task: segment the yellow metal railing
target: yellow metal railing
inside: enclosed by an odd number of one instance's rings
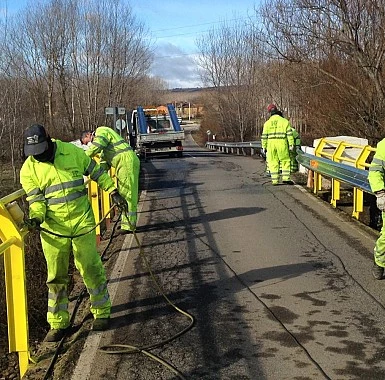
[[[16,201],[25,193],[22,191],[18,191],[0,199],[0,238],[2,242],[0,246],[0,253],[4,258],[5,281],[7,316],[9,352],[17,352],[19,357],[19,363],[20,375],[23,376],[27,369],[29,361],[29,354],[28,331],[27,307],[26,283],[24,253],[24,237],[26,233],[21,227],[23,219],[23,213]]]
[[[368,145],[362,145],[354,144],[344,141],[339,141],[331,139],[321,138],[315,149],[315,156],[327,158],[335,162],[344,163],[363,170],[368,169],[370,165],[367,161],[371,153],[376,151],[376,149]],[[359,218],[359,214],[363,211],[364,199],[364,190],[354,187],[353,190],[353,209],[352,216],[357,219]],[[340,200],[341,181],[331,177],[331,203],[335,208],[337,205],[337,201]],[[322,189],[322,178],[321,174],[314,171],[314,180],[313,185],[315,194]],[[356,154],[352,157],[349,153],[353,148]]]
[[[24,214],[16,201],[25,195],[24,190],[19,190],[0,199],[0,256],[4,257],[6,299],[8,331],[9,352],[17,352],[19,357],[19,368],[21,378],[28,369],[30,359],[29,346],[28,319],[25,262],[25,248],[24,241],[27,234],[28,230],[23,227]],[[108,224],[110,218],[107,214],[110,210],[110,201],[108,193],[101,190],[94,181],[87,181],[88,185],[90,200],[95,217],[95,221],[98,225],[103,217],[107,215],[106,220]],[[100,241],[100,227],[99,224],[96,231],[98,242]]]

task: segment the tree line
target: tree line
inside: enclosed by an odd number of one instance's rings
[[[372,145],[384,136],[385,108],[384,62],[385,42],[385,0],[271,0],[256,6],[247,19],[221,23],[196,40],[199,54],[197,59],[204,87],[211,88],[203,102],[205,109],[202,130],[210,129],[220,139],[238,141],[255,140],[260,136],[263,124],[267,117],[266,106],[275,102],[301,134],[304,142],[310,144],[313,138],[334,135],[351,135],[367,138]],[[129,4],[121,0],[39,0],[15,16],[0,18],[0,80],[3,90],[0,95],[0,159],[13,169],[12,175],[16,184],[21,154],[21,131],[33,121],[44,124],[53,136],[66,139],[77,138],[79,131],[106,123],[104,108],[117,105],[134,108],[137,104],[159,104],[166,88],[165,81],[149,77],[149,70],[154,58],[148,27],[136,19]]]
[[[385,0],[272,0],[255,7],[249,19],[233,24],[222,24],[196,40],[200,55],[199,59],[205,85],[215,88],[215,106],[211,110],[210,123],[215,124],[217,135],[223,138],[242,141],[252,139],[259,135],[267,116],[266,107],[269,103],[276,103],[306,139],[336,135],[350,135],[367,138],[372,145],[384,137],[385,117],[384,55],[385,51]]]
[[[54,137],[67,140],[77,138],[80,130],[92,128],[105,123],[104,107],[123,105],[128,108],[144,103],[157,103],[160,92],[165,90],[165,81],[148,76],[153,57],[153,48],[147,27],[136,18],[128,4],[119,0],[52,0],[43,2],[37,1],[14,16],[3,15],[0,21],[0,81],[3,90],[0,95],[0,158],[8,164],[11,162],[14,171],[13,176],[16,182],[21,153],[21,139],[22,131],[33,122],[44,124],[49,132]]]

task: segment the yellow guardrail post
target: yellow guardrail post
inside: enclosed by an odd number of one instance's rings
[[[0,246],[0,256],[2,253],[4,257],[6,296],[9,352],[18,352],[20,377],[23,377],[28,368],[29,360],[29,344],[27,302],[25,270],[24,245],[24,236],[26,232],[21,232],[20,227],[23,220],[23,213],[15,201],[18,197],[16,191],[12,200],[12,193],[10,196],[0,199],[0,238],[3,242]]]
[[[333,207],[337,207],[337,201],[340,200],[340,189],[341,185],[340,181],[336,180],[337,179],[332,178],[332,196],[331,203]],[[332,155],[332,160],[336,162],[341,162],[341,158],[346,146],[343,142],[339,142],[335,149],[334,153]]]
[[[101,239],[101,230],[99,224],[102,218],[101,214],[105,215],[102,200],[103,196],[102,191],[98,186],[97,182],[89,179],[87,182],[88,186],[88,194],[91,205],[94,215],[96,225],[97,225],[95,230],[96,234],[97,244],[99,244]],[[100,156],[96,155],[93,159],[100,165]]]
[[[355,187],[353,189],[353,209],[352,216],[358,220],[361,212],[363,212],[364,198],[364,191]],[[360,169],[364,169],[370,166],[366,161],[372,151],[376,151],[372,147],[367,145],[368,146],[364,146],[361,152],[358,156],[355,162],[355,167]]]
[[[116,176],[116,172],[115,168],[111,167],[110,170],[110,175],[113,180],[114,180],[116,188],[118,188],[118,180]],[[115,215],[115,211],[116,213],[115,208],[111,215],[110,213],[110,215],[112,219]],[[110,203],[110,200],[109,201]]]
[[[328,158],[336,162],[347,162],[359,169],[364,170],[370,167],[370,163],[366,162],[371,152],[375,152],[376,148],[366,145],[351,144],[347,142],[322,138],[315,149],[315,154],[316,156]],[[358,220],[361,212],[363,212],[364,200],[364,190],[353,186],[353,209],[352,216]],[[332,178],[332,198],[331,203],[335,208],[340,197],[340,191],[341,181]],[[343,156],[347,147],[352,148],[360,149],[360,152],[356,158],[347,157],[347,155]],[[321,174],[314,172],[314,193],[317,193],[317,190],[321,189]],[[333,154],[322,151],[327,144],[332,145],[337,144]],[[317,168],[317,162],[312,163],[312,160],[310,164],[312,168]]]
[[[318,192],[318,191],[322,190],[322,178],[321,174],[316,171],[314,171],[314,180],[313,187],[314,185],[313,191],[316,195]],[[323,148],[325,147],[326,143],[326,142],[325,138],[321,138],[319,142],[315,148],[314,155],[317,156],[321,157],[322,156]]]
[[[89,197],[91,205],[94,215],[97,226],[95,230],[96,232],[96,236],[97,242],[99,245],[100,241],[100,226],[97,224],[101,221],[99,202],[99,192],[100,190],[97,183],[94,181],[89,181],[88,186]]]
[[[110,208],[110,198],[108,192],[102,191],[101,194],[101,205],[102,215],[107,217],[105,218],[106,224],[106,229],[108,229],[110,224],[111,216],[111,214],[106,215],[109,212]]]

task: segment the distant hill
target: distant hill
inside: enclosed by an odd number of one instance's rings
[[[171,102],[189,102],[196,103],[196,102],[200,103],[200,98],[208,92],[212,91],[213,88],[208,87],[206,88],[196,87],[198,88],[176,88],[168,90],[164,93],[164,101],[168,103]]]
[[[169,91],[174,92],[193,92],[205,90],[206,88],[197,87],[195,88],[174,88],[169,90]]]

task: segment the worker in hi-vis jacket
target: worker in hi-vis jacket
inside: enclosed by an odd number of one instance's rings
[[[297,156],[297,149],[301,149],[301,139],[299,134],[295,128],[291,127],[294,141],[294,149],[290,149],[289,151],[290,159],[290,169],[291,173],[296,173],[299,169],[298,162],[296,158]]]
[[[376,203],[378,208],[382,213],[382,219],[383,223],[381,231],[374,248],[374,264],[372,270],[373,277],[380,281],[384,275],[385,259],[385,138],[377,144],[377,149],[369,168],[368,178],[371,189],[376,196]]]
[[[290,177],[290,157],[289,150],[295,150],[292,129],[288,120],[280,115],[280,112],[274,104],[270,104],[267,109],[270,114],[269,119],[264,124],[261,141],[263,152],[266,156],[268,167],[273,185],[278,185],[279,182],[280,170],[282,171],[282,182],[288,184],[292,184]]]
[[[88,193],[83,176],[89,176],[104,190],[111,194],[112,201],[122,208],[126,207],[126,202],[119,194],[113,181],[104,170],[81,149],[73,144],[51,139],[42,125],[34,124],[24,132],[24,152],[26,159],[20,171],[20,182],[26,193],[29,204],[29,218],[24,222],[29,229],[41,229],[40,234],[41,242],[47,266],[48,305],[47,320],[51,328],[46,337],[47,341],[53,342],[61,340],[70,324],[67,288],[69,282],[68,271],[70,254],[73,253],[74,262],[82,277],[90,296],[90,307],[94,320],[92,328],[96,330],[105,330],[109,324],[111,304],[107,288],[105,271],[97,251],[94,215],[88,197]]]
[[[138,189],[139,181],[140,161],[133,149],[119,134],[109,127],[105,126],[97,127],[95,132],[89,131],[83,131],[81,137],[82,144],[88,144],[89,148],[86,150],[86,154],[93,157],[100,152],[101,164],[106,170],[112,167],[116,170],[117,185],[119,193],[125,198],[128,204],[128,215],[122,213],[121,222],[120,234],[128,233],[136,229],[137,217]]]

